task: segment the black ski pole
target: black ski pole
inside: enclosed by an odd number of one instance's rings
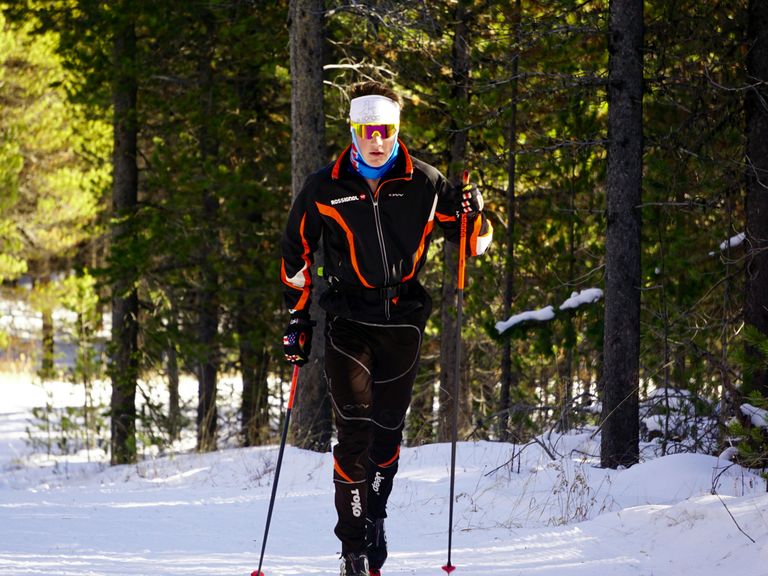
[[[465,279],[466,249],[467,221],[467,215],[462,213],[460,217],[460,234],[457,287],[457,332],[454,388],[452,392],[453,400],[452,424],[451,461],[449,511],[448,544],[448,555],[447,564],[441,568],[449,574],[457,568],[451,564],[453,514],[455,491],[455,477],[459,398],[459,390],[462,343],[461,335],[463,304],[463,295]],[[465,170],[462,176],[462,185],[469,184],[469,172]]]
[[[285,419],[275,472],[269,505],[264,532],[258,569],[250,574],[252,576],[265,576],[261,570],[265,552],[266,546],[276,495],[283,456],[287,438],[291,413],[300,369],[298,365],[294,365],[290,390],[289,398],[286,410]]]

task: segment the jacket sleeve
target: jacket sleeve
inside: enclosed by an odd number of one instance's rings
[[[451,186],[443,176],[436,181],[437,205],[435,216],[438,224],[443,230],[447,240],[456,243],[460,242],[460,220],[456,214],[457,200]],[[493,228],[487,216],[482,212],[467,217],[467,255],[472,256],[483,254],[491,244],[493,236]]]
[[[289,214],[286,228],[281,241],[282,260],[281,265],[281,280],[284,286],[284,300],[292,316],[309,317],[309,312],[313,282],[311,267],[314,261],[314,255],[319,245],[322,229],[320,216],[314,203],[316,175],[311,175],[305,182],[301,191],[294,201]]]

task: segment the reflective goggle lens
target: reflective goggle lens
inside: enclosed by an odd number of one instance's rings
[[[398,124],[364,124],[350,123],[357,136],[369,140],[377,136],[386,139],[392,137],[398,131]]]

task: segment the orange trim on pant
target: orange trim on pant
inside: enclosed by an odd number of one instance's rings
[[[378,464],[379,467],[385,468],[392,465],[399,457],[400,449],[400,447],[398,446],[394,456],[389,460],[381,464]]]
[[[344,480],[351,483],[355,483],[355,481],[351,478],[343,471],[338,463],[338,462],[334,457],[334,471]]]

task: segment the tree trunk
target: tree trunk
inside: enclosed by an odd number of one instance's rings
[[[115,73],[112,90],[114,125],[112,212],[114,217],[112,231],[113,245],[128,241],[131,233],[131,218],[138,201],[137,135],[137,115],[136,45],[135,24],[127,2],[123,2],[120,14],[126,15],[115,31],[113,42],[113,65]],[[123,270],[112,286],[112,317],[111,378],[112,384],[111,407],[111,463],[115,465],[136,462],[135,422],[136,416],[135,400],[138,365],[137,355],[138,343],[138,299],[132,271]]]
[[[180,439],[182,422],[180,392],[179,388],[180,378],[178,355],[176,344],[179,332],[176,312],[174,308],[171,312],[166,330],[167,334],[167,341],[165,353],[165,364],[167,377],[168,397],[167,431],[170,440],[173,441]]]
[[[564,352],[562,364],[558,368],[557,402],[560,412],[559,420],[556,430],[564,433],[574,425],[574,407],[573,403],[574,389],[573,376],[574,352],[578,340],[573,315],[568,313],[564,319]],[[578,283],[575,277],[576,249],[576,228],[577,224],[576,191],[575,181],[576,177],[576,164],[578,156],[570,156],[572,163],[570,167],[569,206],[570,218],[568,236],[568,283],[563,299],[570,295],[567,291],[568,287],[574,286]]]
[[[442,289],[441,324],[440,384],[438,424],[438,442],[450,441],[452,437],[452,415],[454,410],[458,410],[458,431],[468,431],[471,426],[471,414],[468,378],[461,379],[461,373],[456,373],[457,338],[461,338],[456,316],[457,303],[458,245],[445,241],[443,250],[444,266]],[[455,110],[464,110],[469,100],[470,65],[469,20],[466,2],[461,0],[456,7],[456,23],[454,33],[452,67],[453,73],[452,104]],[[461,126],[454,115],[452,122],[453,135],[451,140],[450,159],[448,178],[455,185],[459,185],[461,172],[465,168],[468,143],[468,135],[466,130],[461,130]],[[452,398],[455,389],[459,389],[458,398]],[[462,367],[467,365],[462,360]]]
[[[745,103],[746,145],[746,238],[747,244],[745,322],[753,326],[764,336],[768,337],[768,108],[766,104],[768,100],[768,3],[763,0],[750,0],[748,7],[748,41],[747,66],[748,82],[752,87],[746,92]],[[745,376],[744,392],[757,391],[768,398],[768,369],[763,358],[762,365],[753,374]],[[747,346],[747,354],[758,362],[761,357],[752,347]]]
[[[612,0],[610,4],[609,31],[607,213],[605,277],[604,391],[602,421],[601,462],[603,467],[631,466],[639,461],[639,392],[640,286],[641,278],[640,253],[642,165],[643,15],[643,0]]]
[[[215,450],[217,446],[217,408],[216,404],[218,365],[219,281],[216,262],[220,255],[218,235],[218,198],[214,189],[215,173],[219,148],[215,124],[215,95],[213,57],[216,29],[213,15],[206,11],[203,15],[203,22],[206,28],[206,49],[199,62],[200,85],[202,98],[199,137],[200,154],[203,169],[207,172],[204,176],[208,183],[202,194],[202,211],[204,235],[200,243],[201,286],[199,292],[199,305],[198,335],[201,352],[198,376],[197,450],[203,452]]]
[[[521,0],[516,0],[511,20],[515,42],[515,52],[512,56],[510,107],[510,114],[507,137],[509,148],[508,166],[507,217],[504,294],[503,318],[507,320],[512,314],[512,303],[515,298],[515,260],[516,184],[517,103],[519,91],[518,75],[519,71],[519,44],[522,13],[521,8]],[[498,426],[498,433],[500,441],[509,441],[511,437],[509,423],[511,412],[511,391],[519,384],[519,375],[512,365],[512,339],[505,339],[502,351],[502,369],[498,411],[499,415]],[[520,437],[513,440],[520,441]]]
[[[55,377],[55,339],[53,315],[53,311],[49,306],[45,306],[42,311],[42,354],[40,376],[43,380],[52,379]]]
[[[243,385],[243,392],[241,412],[241,431],[244,446],[257,446],[266,443],[269,437],[269,414],[267,377],[270,360],[270,354],[264,349],[259,350],[252,342],[247,340],[247,332],[240,332],[243,341],[240,346],[240,360]]]
[[[178,355],[174,343],[171,342],[167,349],[166,365],[168,381],[168,399],[169,403],[168,416],[168,431],[169,437],[172,441],[180,439],[181,429],[181,414],[180,405],[179,376]]]
[[[323,101],[323,56],[324,26],[324,0],[291,0],[289,9],[291,78],[292,82],[292,132],[291,145],[293,198],[297,196],[307,176],[321,167],[326,158]],[[314,286],[310,314],[317,323],[314,331],[309,362],[301,369],[293,414],[293,426],[294,444],[299,447],[324,452],[329,450],[332,430],[331,407],[323,375],[325,338],[324,333],[325,316],[317,303],[324,287],[322,279],[318,278],[317,271],[322,264],[322,253],[315,254],[315,264],[312,269]]]
[[[432,359],[426,360],[422,358],[418,375],[414,383],[411,405],[407,415],[406,438],[408,446],[419,446],[434,442],[434,414],[433,410],[435,397],[435,380],[433,375],[437,373],[436,361]]]

